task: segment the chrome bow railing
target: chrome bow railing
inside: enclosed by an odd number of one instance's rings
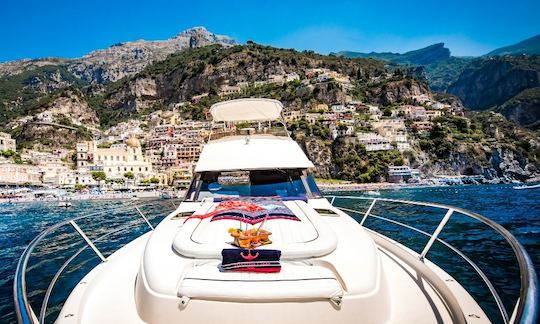
[[[114,209],[109,209],[73,218],[54,225],[46,229],[33,239],[20,257],[14,279],[14,296],[15,310],[19,323],[45,323],[48,313],[49,302],[54,288],[61,276],[69,265],[84,252],[90,249],[93,253],[93,257],[98,257],[100,262],[106,262],[107,258],[104,254],[95,244],[104,243],[114,235],[125,235],[131,232],[137,232],[141,235],[154,229],[148,217],[140,210],[146,207],[164,206],[165,201],[134,204]],[[78,243],[80,247],[72,254],[57,268],[56,272],[48,283],[46,290],[44,288],[44,296],[38,313],[35,312],[29,300],[29,295],[35,295],[34,290],[27,291],[27,275],[30,268],[34,270],[38,267],[46,267],[48,262],[53,262],[49,259],[29,267],[30,257],[34,254],[44,254],[38,249],[44,247],[46,239],[56,239],[55,235],[59,236],[58,240],[66,239],[66,235],[71,235],[65,245],[68,247],[77,246],[77,242],[70,242],[76,237],[83,238]],[[115,215],[127,215],[128,219],[123,219],[124,224],[115,223],[113,228],[107,228],[107,224],[90,230],[84,231],[79,224],[85,221],[102,224],[100,221],[108,221]],[[147,231],[139,229],[142,225],[148,227]],[[57,253],[59,249],[55,248],[51,254]],[[120,247],[115,247],[114,251],[109,251],[110,255]],[[169,209],[173,209],[174,202]],[[129,237],[134,240],[137,237]],[[83,264],[82,260],[78,264]]]
[[[538,317],[538,282],[534,266],[529,256],[523,247],[513,235],[503,227],[495,222],[479,214],[456,207],[433,203],[380,198],[353,196],[326,196],[334,206],[343,211],[359,215],[359,223],[371,231],[377,231],[366,226],[366,219],[372,218],[413,231],[429,238],[420,253],[416,253],[411,249],[407,249],[423,262],[436,241],[455,253],[461,258],[480,276],[494,300],[503,323],[537,323]],[[439,237],[454,214],[460,214],[480,222],[496,232],[512,250],[517,261],[519,269],[519,295],[513,306],[511,315],[507,310],[499,293],[484,271],[463,252],[448,242]],[[434,208],[442,210],[445,214],[431,233],[397,220],[382,215],[378,215],[373,212],[375,207],[382,207],[383,204],[394,204]],[[367,209],[361,210],[345,207],[339,207],[336,203],[340,201],[366,201]],[[454,233],[464,237],[467,233]]]

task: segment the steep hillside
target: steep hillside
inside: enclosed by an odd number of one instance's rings
[[[166,60],[151,65],[135,76],[107,86],[103,94],[96,95],[93,99],[103,122],[109,123],[150,110],[173,106],[182,102],[188,101],[195,95],[210,94],[201,104],[183,106],[186,112],[192,111],[193,116],[201,118],[202,107],[220,99],[216,94],[222,86],[243,83],[263,82],[263,85],[246,87],[239,96],[249,96],[264,95],[281,100],[287,105],[294,103],[299,109],[311,100],[329,104],[346,100],[345,93],[339,84],[334,82],[305,84],[299,82],[282,85],[270,83],[265,83],[268,76],[285,74],[295,72],[303,76],[312,68],[328,68],[353,80],[353,84],[366,85],[355,94],[360,98],[372,95],[365,89],[372,78],[378,77],[385,81],[386,71],[381,62],[364,59],[355,60],[319,55],[314,53],[280,49],[252,44],[252,45],[224,48],[217,45],[191,50],[169,56]]]
[[[537,87],[524,90],[501,105],[496,108],[496,111],[501,113],[509,119],[519,124],[532,129],[540,130],[540,87]]]
[[[78,59],[46,58],[42,59],[14,61],[0,64],[0,127],[16,118],[37,112],[49,99],[49,95],[63,88],[73,86],[81,88],[90,93],[102,91],[102,85],[117,81],[123,78],[131,76],[141,71],[152,62],[163,60],[169,55],[186,49],[200,47],[212,44],[219,44],[225,46],[230,46],[235,43],[230,37],[212,34],[202,27],[195,27],[182,32],[173,38],[162,41],[146,41],[142,40],[117,44],[106,49],[94,51]]]
[[[474,60],[474,58],[468,57],[457,57],[451,56],[450,58],[425,65],[424,69],[427,81],[432,90],[440,92],[447,92],[448,86],[457,81],[463,71],[467,68],[468,64]]]
[[[485,56],[520,55],[524,54],[531,55],[540,54],[540,34],[522,41],[516,44],[500,48],[490,52]]]
[[[516,57],[506,56],[504,57],[495,57],[484,59],[477,59],[470,63],[460,76],[456,82],[449,86],[448,92],[453,94],[461,98],[466,107],[474,109],[487,109],[502,104],[522,91],[526,89],[540,86],[540,56],[524,56]]]

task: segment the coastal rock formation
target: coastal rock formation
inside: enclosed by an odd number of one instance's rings
[[[489,178],[500,177],[524,179],[539,173],[540,146],[536,135],[517,126],[499,114],[467,112],[466,117],[460,116],[463,106],[458,96],[433,93],[423,81],[402,70],[388,67],[382,62],[370,59],[350,59],[321,55],[308,51],[301,52],[253,44],[231,46],[227,39],[210,34],[202,29],[194,29],[177,36],[173,42],[133,42],[116,45],[107,50],[92,52],[85,59],[86,63],[77,65],[72,60],[56,66],[49,61],[25,63],[32,70],[16,73],[16,69],[9,65],[10,77],[0,78],[0,88],[8,90],[0,93],[0,124],[16,138],[19,145],[52,148],[56,146],[73,147],[77,141],[90,138],[98,126],[103,130],[129,119],[142,119],[157,111],[171,113],[174,109],[183,119],[204,120],[209,107],[217,101],[245,97],[266,97],[281,100],[292,117],[291,129],[293,135],[316,166],[315,176],[325,178],[337,178],[358,182],[384,181],[389,166],[411,165],[427,175],[485,175]],[[358,132],[374,132],[366,107],[357,103],[378,104],[385,115],[394,114],[397,104],[417,104],[418,97],[449,104],[456,115],[447,113],[433,119],[432,131],[418,132],[411,126],[413,120],[406,120],[411,150],[404,152],[396,150],[367,150],[354,135]],[[508,105],[507,115],[514,115],[517,121],[533,121],[534,101],[527,101],[528,95],[523,95],[520,100]],[[312,115],[353,101],[359,115],[348,116],[344,114],[337,123],[328,114]],[[124,60],[134,64],[126,70],[119,65]],[[529,106],[532,117],[519,113]],[[155,120],[148,123],[149,128],[158,124]]]
[[[520,180],[525,180],[535,175],[539,170],[535,164],[530,162],[527,158],[517,154],[513,151],[499,147],[493,148],[490,160],[492,166],[498,177],[509,177]]]
[[[491,147],[476,144],[465,148],[470,152],[453,152],[447,159],[430,162],[420,166],[421,172],[427,176],[448,175],[452,175],[456,176],[463,175],[471,176],[476,175],[483,176],[488,180],[500,178],[511,180],[520,180],[522,181],[535,176],[540,172],[537,165],[521,154],[515,151],[498,145]]]
[[[17,118],[7,125],[12,130],[19,145],[38,149],[60,147],[73,147],[73,144],[83,139],[92,139],[92,133],[98,130],[100,122],[95,110],[87,104],[87,99],[78,89],[66,88],[60,93],[51,98],[49,102],[43,105],[35,115],[30,118],[26,117]]]
[[[17,138],[17,144],[20,146],[46,152],[61,148],[69,149],[73,149],[73,143],[80,141],[92,139],[92,133],[86,128],[82,126],[67,126],[59,124],[48,124],[34,123],[30,122],[24,124],[15,130],[15,135]],[[36,141],[37,137],[41,140]]]
[[[99,120],[94,109],[89,106],[83,94],[79,91],[74,89],[65,91],[64,95],[59,96],[48,105],[47,109],[41,112],[36,116],[38,121],[43,120],[43,118],[51,118],[51,121],[59,117],[67,118],[69,122],[75,125],[83,125],[86,127],[91,127],[95,128],[99,127]]]

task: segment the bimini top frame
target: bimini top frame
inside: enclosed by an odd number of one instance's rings
[[[212,116],[212,123],[209,134],[208,141],[216,140],[225,137],[240,135],[246,135],[248,136],[256,134],[270,135],[286,137],[291,137],[282,115],[283,107],[282,103],[274,99],[258,98],[244,98],[220,102],[213,105],[210,109],[210,113]],[[227,129],[227,126],[239,122],[258,123],[258,128]],[[277,129],[272,127],[272,122],[277,122],[283,125],[283,128]],[[224,129],[214,127],[216,122],[223,123]]]
[[[238,99],[221,102],[215,104],[210,108],[210,112],[215,122],[230,122],[253,121],[272,121],[281,119],[281,113],[283,109],[283,105],[278,101],[273,99],[257,98],[245,98],[243,99]]]

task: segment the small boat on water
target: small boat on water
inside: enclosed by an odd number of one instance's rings
[[[372,196],[379,196],[382,194],[378,191],[374,191],[370,190],[371,191],[367,191],[366,194]]]
[[[161,192],[160,193],[160,199],[172,199],[172,197],[170,193],[163,191]]]
[[[540,182],[539,184],[531,185],[514,186],[513,189],[518,190],[531,189],[535,189],[540,188]]]
[[[58,207],[67,208],[72,207],[72,204],[71,203],[66,201],[63,201],[58,203]]]

